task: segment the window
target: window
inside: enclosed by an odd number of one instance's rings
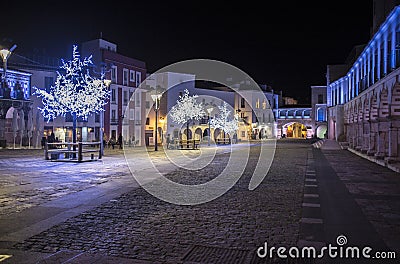
[[[48,92],[49,94],[51,86],[54,84],[54,78],[52,77],[45,77],[44,82],[45,80],[45,87],[44,87],[47,93]]]
[[[114,83],[118,82],[117,81],[117,66],[112,66],[111,73],[111,81]]]
[[[135,110],[136,109],[130,109],[129,114],[129,120],[134,120]]]
[[[325,116],[325,110],[322,108],[318,108],[317,111],[317,121],[326,121]]]
[[[245,131],[241,131],[241,137],[244,138],[245,136]]]
[[[127,105],[128,101],[128,91],[123,91],[123,104],[126,105]]]
[[[141,101],[140,97],[141,93],[140,92],[136,92],[135,95],[135,105],[136,107],[140,107],[140,103]]]
[[[123,85],[128,85],[128,78],[129,70],[127,69],[123,69]]]
[[[100,122],[100,113],[95,113],[95,122]]]
[[[245,99],[243,98],[241,98],[241,108],[245,108]]]
[[[111,102],[115,102],[114,103],[116,102],[116,91],[117,90],[113,89],[111,91]]]
[[[135,82],[135,71],[134,70],[130,70],[130,80],[131,82]]]
[[[150,118],[147,117],[146,120],[146,125],[149,125],[150,123]]]
[[[150,107],[150,101],[146,101],[146,109],[149,109]]]
[[[111,112],[111,119],[114,120],[116,119],[116,111],[114,108]]]
[[[140,85],[141,81],[141,72],[136,72],[136,87],[138,87]]]
[[[318,94],[318,102],[316,103],[320,104],[323,104],[323,94]]]

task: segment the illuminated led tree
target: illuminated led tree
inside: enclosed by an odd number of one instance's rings
[[[223,130],[225,132],[223,133],[228,133],[231,137],[237,132],[238,126],[238,120],[237,116],[234,116],[232,120],[231,116],[231,112],[228,108],[228,105],[225,101],[222,106],[218,106],[220,112],[219,113],[216,117],[210,120],[210,126],[216,129],[218,128]]]
[[[198,102],[197,99],[198,95],[189,96],[189,91],[185,88],[184,95],[180,96],[176,103],[171,109],[169,114],[173,121],[178,124],[185,124],[185,122],[187,126],[187,130],[186,138],[189,139],[189,125],[190,121],[194,120],[198,120],[205,116],[205,113],[203,104]]]
[[[42,98],[43,108],[39,109],[48,122],[58,116],[65,117],[67,113],[71,114],[73,119],[73,142],[76,143],[76,122],[79,117],[86,119],[90,114],[102,112],[109,96],[108,83],[104,78],[104,74],[102,74],[100,79],[91,77],[89,73],[89,67],[93,64],[91,60],[92,56],[82,59],[81,61],[77,46],[73,45],[73,60],[66,62],[62,59],[62,66],[63,74],[57,71],[57,78],[54,85],[51,87],[49,93],[45,90],[34,87],[36,95]]]

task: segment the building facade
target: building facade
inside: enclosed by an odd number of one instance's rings
[[[107,140],[116,140],[119,134],[123,134],[126,141],[135,141],[139,144],[143,144],[145,131],[144,127],[145,121],[144,115],[145,111],[142,103],[146,97],[140,90],[139,86],[146,77],[147,72],[145,62],[132,58],[128,57],[117,52],[117,45],[103,39],[95,39],[82,44],[82,54],[86,56],[92,55],[93,64],[97,66],[96,73],[105,73],[105,78],[111,80],[110,91],[110,98],[109,103],[105,106],[104,119],[104,138]],[[95,134],[96,139],[100,128],[96,121]],[[100,121],[102,116],[96,114],[95,119]]]
[[[154,103],[151,98],[152,91],[157,87],[163,92],[160,102],[160,108],[158,112],[157,129],[158,133],[157,138],[159,144],[165,142],[166,136],[177,139],[186,139],[187,135],[191,138],[202,140],[207,139],[211,134],[211,140],[214,141],[219,138],[228,137],[222,130],[209,128],[209,118],[213,118],[218,112],[218,106],[222,106],[223,102],[227,103],[232,116],[236,115],[238,119],[238,130],[235,136],[235,141],[264,138],[272,138],[276,137],[276,132],[275,119],[279,105],[280,100],[279,95],[275,93],[265,85],[261,85],[256,89],[250,87],[250,83],[245,83],[233,85],[240,91],[240,94],[223,85],[208,85],[194,81],[196,75],[170,72],[165,72],[151,75],[144,81],[143,85],[148,92],[145,99],[147,116],[145,129],[146,145],[151,145],[155,136],[155,128],[156,122],[154,108]],[[205,108],[212,107],[213,111],[199,120],[190,122],[189,132],[186,125],[178,124],[174,123],[168,114],[171,109],[177,102],[178,97],[183,94],[186,89],[189,91],[189,95],[198,95],[198,101],[204,104]],[[170,87],[167,91],[166,87]]]
[[[22,145],[30,145],[31,143],[33,126],[32,121],[32,102],[30,97],[31,95],[31,73],[24,71],[3,67],[5,68],[0,68],[1,72],[0,103],[0,147],[22,147]]]
[[[399,156],[398,144],[399,142],[400,112],[400,7],[396,5],[376,30],[371,39],[361,53],[343,76],[334,80],[328,78],[327,89],[328,119],[328,137],[341,141],[347,141],[351,148],[388,161],[398,160]]]

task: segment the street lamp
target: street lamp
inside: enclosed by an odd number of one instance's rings
[[[9,57],[10,57],[12,52],[14,51],[17,46],[18,45],[14,45],[8,50],[4,48],[0,50],[0,55],[2,59],[3,63],[3,69],[2,84],[2,88],[0,96],[3,96],[3,89],[5,89],[6,78],[7,66],[7,61]]]
[[[101,112],[100,110],[100,131],[99,135],[100,141],[100,146],[101,158],[104,154],[104,142],[103,138],[104,126],[104,106]],[[111,80],[106,79],[102,81],[105,83],[103,84],[107,86],[107,89],[110,86],[111,82]]]
[[[155,111],[155,151],[158,151],[158,144],[157,140],[158,128],[158,114],[160,99],[162,95],[160,94],[152,94],[151,97],[154,102],[155,102],[155,107],[154,105]]]
[[[208,142],[208,146],[210,146],[211,130],[210,121],[210,117],[212,110],[213,112],[213,107],[208,107],[206,110],[208,114],[208,119],[209,133]]]

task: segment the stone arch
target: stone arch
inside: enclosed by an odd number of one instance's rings
[[[377,96],[376,94],[372,94],[370,101],[370,120],[376,120],[378,117],[378,103]]]
[[[355,123],[357,122],[358,114],[357,116],[357,111],[358,107],[357,106],[357,102],[354,102],[352,106],[352,108],[351,113],[352,111],[351,119],[351,123]]]
[[[285,124],[282,126],[283,130],[283,135],[284,133],[286,137],[293,138],[306,138],[307,136],[307,126],[304,124],[303,123],[294,121],[295,122],[289,122]]]
[[[215,140],[221,137],[221,132],[222,130],[218,128],[214,129],[214,140]]]
[[[363,99],[362,97],[363,103],[363,120],[365,121],[369,121],[370,119],[370,104],[369,100],[367,96],[366,95]]]
[[[316,131],[315,135],[319,138],[325,138],[325,137],[327,130],[327,125],[323,124],[319,125],[316,129]]]
[[[287,111],[285,110],[279,110],[279,118],[286,118],[287,116]]]
[[[181,139],[185,140],[188,139],[192,139],[192,133],[191,129],[185,129],[181,135]]]
[[[388,94],[388,90],[384,88],[381,92],[380,95],[379,99],[378,116],[380,118],[385,118],[389,116],[389,109]]]
[[[391,116],[400,116],[400,83],[396,82],[392,89],[392,93],[390,105],[391,108],[390,111]]]
[[[360,99],[358,102],[357,111],[357,122],[362,122],[363,120],[363,103]]]
[[[290,118],[295,118],[295,110],[291,109],[293,110],[287,110],[287,117]]]
[[[207,129],[204,129],[203,134],[203,138],[206,137],[207,137],[211,134],[209,132],[209,128],[205,128]]]
[[[345,105],[344,110],[344,120],[345,124],[348,124],[350,120],[349,121],[350,113],[350,104],[346,104],[348,105]]]
[[[325,121],[326,121],[326,111],[325,107],[318,107],[316,111],[316,120],[320,122]]]
[[[203,139],[202,138],[202,130],[199,126],[195,131],[194,139],[199,140]]]

